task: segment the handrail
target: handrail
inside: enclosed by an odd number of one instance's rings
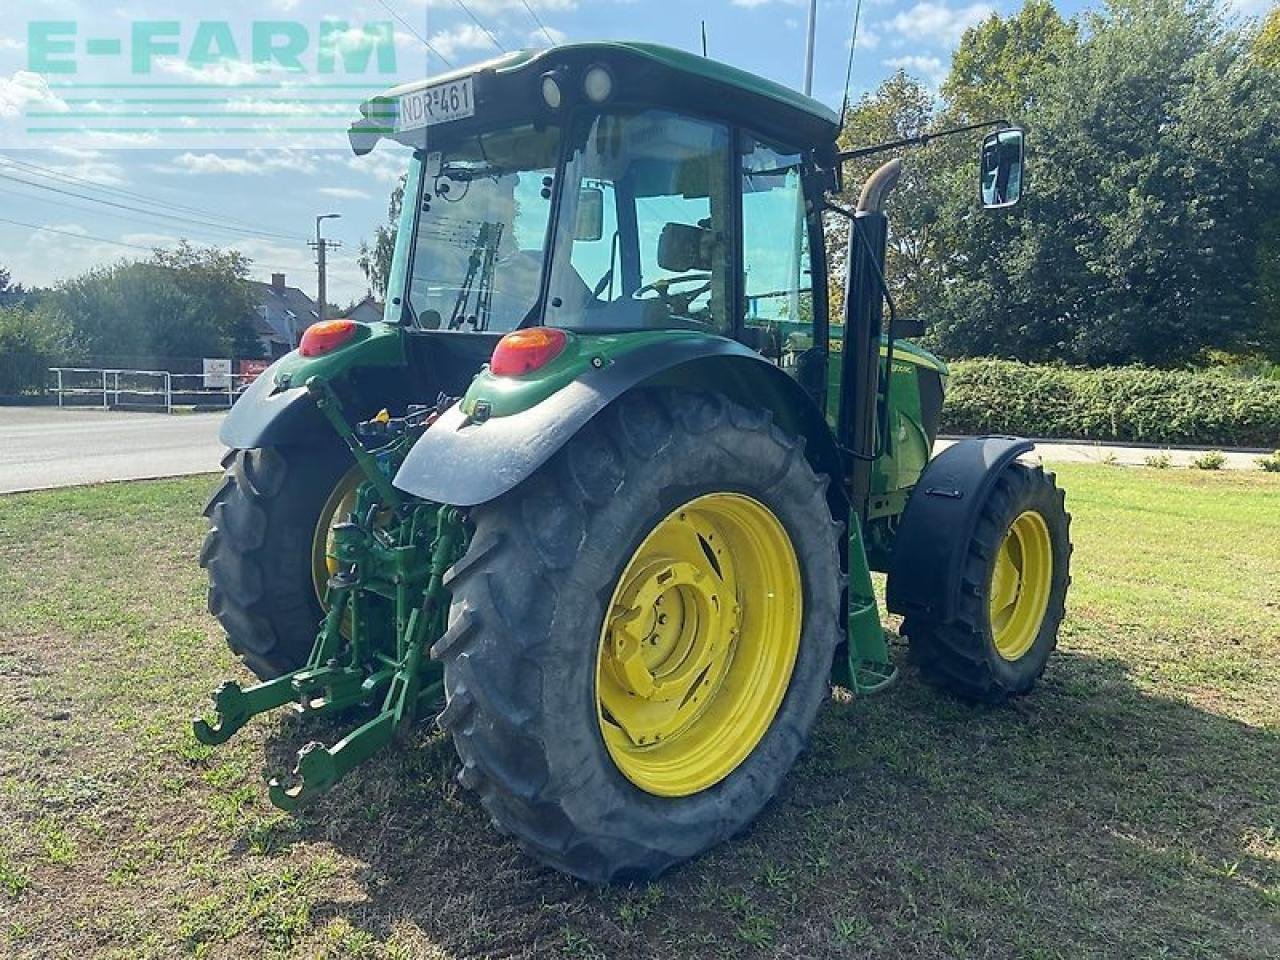
[[[225,373],[226,386],[208,387],[203,385],[206,375],[202,373],[174,373],[170,371],[120,368],[50,367],[48,371],[56,376],[55,390],[59,407],[65,407],[67,398],[90,396],[101,397],[101,409],[107,410],[122,405],[121,396],[137,398],[162,398],[164,412],[171,413],[175,406],[175,394],[180,401],[186,398],[216,398],[230,409],[240,392],[259,375]],[[68,375],[92,376],[96,382],[89,386],[72,386],[67,383]],[[158,382],[151,386],[122,382],[122,378],[155,378]],[[201,380],[201,385],[185,386],[184,381]]]

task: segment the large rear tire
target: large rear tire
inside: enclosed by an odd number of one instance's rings
[[[475,533],[468,553],[448,574],[453,599],[448,630],[431,652],[444,663],[448,701],[438,723],[451,734],[462,762],[458,781],[476,792],[495,823],[541,861],[590,882],[650,878],[744,829],[773,796],[804,746],[818,709],[829,692],[829,671],[839,631],[840,573],[836,533],[821,479],[805,459],[802,442],[778,429],[764,411],[748,410],[714,394],[645,390],[626,396],[596,417],[545,467],[510,493],[471,512]]]
[[[925,681],[967,700],[996,703],[1030,692],[1041,676],[1056,645],[1070,579],[1070,517],[1065,508],[1065,496],[1044,468],[1015,462],[1003,471],[982,506],[975,532],[967,547],[954,620],[943,624],[914,614],[907,617],[902,627]]]
[[[229,646],[259,678],[266,680],[304,665],[310,653],[323,615],[324,550],[331,524],[359,480],[347,448],[336,444],[292,446],[230,451],[224,460],[225,476],[203,511],[210,524],[199,559],[209,576],[208,608],[225,629]]]

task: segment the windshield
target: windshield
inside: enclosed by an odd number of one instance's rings
[[[538,303],[560,138],[559,129],[525,125],[466,138],[425,154],[418,224],[413,250],[408,300],[417,327],[465,332],[508,332],[518,327]]]

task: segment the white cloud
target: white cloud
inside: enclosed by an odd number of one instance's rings
[[[522,0],[472,0],[467,5],[473,10],[482,14],[494,14],[510,11],[523,11]],[[539,11],[572,11],[578,9],[578,0],[528,0],[529,6]],[[418,8],[457,10],[455,0],[405,0],[406,5]]]
[[[113,159],[117,155],[79,146],[43,145],[43,151],[55,159],[47,159],[43,156],[33,158],[21,157],[28,162],[38,164],[51,172],[78,179],[88,180],[95,184],[107,186],[121,186],[129,184],[129,180],[124,167]]]
[[[347,156],[343,158],[344,165],[358,174],[361,180],[393,185],[407,172],[409,155],[403,148],[398,149],[393,145],[387,145],[364,157]]]
[[[21,237],[21,242],[13,245],[6,253],[5,264],[21,282],[28,286],[51,286],[61,280],[96,267],[116,262],[122,259],[141,259],[147,256],[146,249],[135,250],[89,238],[90,231],[79,223],[54,221],[43,224],[44,230],[29,230],[19,227],[5,227]],[[122,236],[119,242],[132,243],[136,241]],[[150,249],[151,244],[147,242],[138,245]],[[95,230],[96,235],[102,235],[102,230]],[[115,236],[108,232],[107,237]]]
[[[245,157],[225,154],[209,153],[198,154],[187,152],[176,157],[170,167],[163,168],[167,171],[177,171],[199,175],[216,174],[249,175],[261,171]]]
[[[283,272],[289,285],[298,287],[311,296],[315,297],[317,280],[313,254],[304,245],[286,244],[268,240],[246,239],[223,245],[224,249],[237,249],[252,261],[251,278],[268,282],[272,273]],[[327,295],[331,302],[342,304],[363,297],[367,288],[367,282],[355,262],[355,247],[345,247],[336,255],[331,255],[328,265],[327,280]]]
[[[339,56],[350,54],[361,54],[374,50],[379,43],[385,41],[386,33],[380,29],[362,25],[349,27],[341,31],[334,30],[327,35],[327,42],[332,45],[331,49]],[[392,30],[393,39],[397,39],[395,35],[394,24]]]
[[[344,103],[334,102],[329,103],[317,100],[307,101],[292,101],[276,99],[255,99],[246,98],[227,101],[224,106],[224,112],[231,115],[254,115],[266,112],[283,114],[287,117],[307,117],[317,119],[330,119],[335,117],[345,120],[354,118],[355,113],[352,107]]]
[[[22,283],[32,286],[48,286],[96,267],[124,260],[139,260],[148,258],[148,251],[157,247],[172,248],[184,237],[180,225],[118,234],[110,227],[95,223],[90,230],[78,223],[54,221],[43,225],[73,236],[0,225],[0,238],[17,237],[22,239],[6,248],[5,264]],[[314,296],[316,279],[313,255],[304,244],[290,244],[267,239],[245,238],[212,244],[206,241],[195,241],[197,246],[239,250],[252,261],[251,276],[267,282],[273,272],[285,272],[290,285],[297,286]],[[332,257],[329,266],[329,294],[333,301],[343,303],[360,298],[366,293],[367,283],[355,262],[354,248],[346,248]],[[90,234],[143,248],[133,249],[91,239]]]
[[[284,149],[280,150],[251,150],[243,153],[235,152],[218,153],[212,152],[200,153],[186,152],[175,157],[171,164],[152,168],[160,172],[199,175],[211,175],[228,174],[240,176],[271,174],[285,170],[301,174],[313,173],[316,168],[313,158],[299,151]]]
[[[22,51],[26,49],[26,45],[25,41],[18,40],[4,35],[0,35],[0,51]]]
[[[453,28],[434,32],[430,38],[431,45],[445,58],[452,59],[461,52],[477,50],[490,50],[497,51],[487,33],[475,24],[463,23]]]
[[[370,194],[362,190],[352,188],[340,187],[328,187],[319,189],[317,192],[322,195],[336,199],[345,200],[368,200],[372,199]]]
[[[163,73],[179,77],[189,82],[214,84],[228,86],[235,86],[261,79],[263,75],[254,64],[239,60],[224,60],[204,67],[194,67],[184,59],[176,57],[166,56],[156,58],[155,63]]]
[[[900,12],[888,21],[886,25],[906,39],[950,47],[958,43],[966,29],[980,23],[995,11],[990,4],[980,2],[952,8],[942,3],[936,3],[925,0],[908,9]]]
[[[29,109],[33,108],[44,111],[66,112],[69,108],[61,99],[51,91],[45,78],[38,74],[26,71],[18,71],[10,78],[0,77],[0,118],[16,118]]]
[[[534,47],[546,47],[549,42],[558,45],[565,43],[568,39],[568,35],[563,31],[548,25],[545,33],[540,29],[534,30],[527,37],[527,45]],[[546,33],[550,35],[551,40],[548,41]]]
[[[1274,4],[1274,0],[1226,0],[1225,4],[1228,12],[1246,18],[1260,17],[1268,12]]]
[[[932,86],[937,87],[945,77],[947,67],[942,60],[935,56],[913,55],[907,55],[887,59],[883,62],[888,66],[895,68],[902,69],[915,76],[925,80]]]
[[[880,34],[874,29],[867,26],[860,25],[858,31],[855,45],[858,50],[872,50],[877,48],[881,41]],[[848,44],[846,40],[846,48]]]

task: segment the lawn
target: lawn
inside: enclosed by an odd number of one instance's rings
[[[655,957],[1280,957],[1280,476],[1064,465],[1059,471],[1074,518],[1074,580],[1060,650],[1035,694],[1005,709],[971,708],[931,692],[909,666],[889,693],[862,701],[840,696],[823,711],[811,748],[779,796],[748,834],[646,887],[591,889],[536,866],[493,830],[472,797],[454,785],[452,748],[426,724],[405,748],[380,756],[299,817],[270,807],[260,778],[311,736],[334,740],[338,727],[305,728],[293,717],[261,718],[223,749],[198,746],[187,723],[221,677],[243,676],[204,610],[204,577],[195,562],[209,477],[0,497],[0,957]]]

